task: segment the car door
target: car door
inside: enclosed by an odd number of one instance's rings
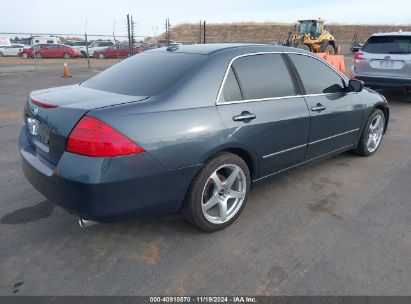
[[[350,92],[347,82],[343,77],[328,65],[316,57],[303,54],[287,54],[295,67],[305,93],[304,97],[307,103],[310,113],[311,118],[310,131],[306,159],[312,159],[354,145],[358,142],[363,120],[364,112],[364,106],[358,93]]]
[[[224,83],[218,97],[217,107],[222,119],[227,127],[231,130],[233,136],[254,152],[259,157],[260,172],[259,176],[263,177],[303,161],[306,153],[306,147],[309,134],[309,125],[310,121],[308,109],[304,98],[297,93],[296,85],[289,71],[289,67],[281,54],[275,53],[267,54],[253,54],[240,57],[234,60],[227,72]]]
[[[46,45],[42,45],[41,52],[41,53],[44,58],[49,58],[53,57],[54,51],[55,53],[54,45],[50,44],[44,44]]]

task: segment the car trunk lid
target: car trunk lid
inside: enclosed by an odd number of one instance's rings
[[[97,90],[77,85],[69,86],[37,91],[30,94],[25,109],[25,124],[32,144],[35,148],[38,154],[53,164],[57,164],[65,150],[66,142],[71,131],[76,124],[88,111],[99,108],[144,100],[148,96],[131,96]]]

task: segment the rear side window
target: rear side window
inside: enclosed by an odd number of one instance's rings
[[[324,63],[314,58],[305,55],[289,54],[289,56],[294,64],[299,74],[305,88],[306,94],[313,94],[336,93],[342,92],[344,88],[344,83],[342,77]]]
[[[242,97],[240,89],[236,78],[232,68],[230,67],[229,73],[227,75],[226,79],[224,83],[224,86],[220,94],[218,102],[221,103],[233,101],[238,101],[242,100]]]
[[[388,54],[411,54],[411,36],[371,36],[361,49],[365,52],[371,53]]]
[[[281,55],[279,54],[262,54],[260,55],[253,55],[239,58],[234,61],[232,65],[235,72],[236,72],[241,89],[245,100],[271,98],[287,96],[292,96],[296,94],[294,85],[288,70]]]
[[[82,86],[91,88],[120,94],[136,96],[150,96],[159,95],[178,81],[194,68],[207,58],[207,56],[195,54],[164,52],[148,52],[133,56],[128,59],[123,61],[100,73],[88,80],[82,83]]]

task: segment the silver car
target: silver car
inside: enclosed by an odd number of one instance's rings
[[[374,88],[396,88],[400,89],[411,90],[411,32],[403,32],[377,33],[371,36],[358,52],[354,53],[354,57],[353,64],[350,75],[351,79],[358,79],[364,81],[366,86]]]

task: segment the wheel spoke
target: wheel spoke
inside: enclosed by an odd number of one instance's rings
[[[229,193],[229,197],[231,198],[240,199],[244,197],[245,193],[243,191],[239,191],[231,190]]]
[[[367,147],[370,147],[372,143],[373,137],[370,135],[368,138],[367,143]]]
[[[220,211],[220,218],[223,222],[224,221],[227,219],[227,200],[225,200],[217,202],[219,203]]]
[[[240,172],[240,170],[236,165],[229,176],[225,182],[226,187],[230,189],[238,176]]]
[[[219,189],[223,187],[223,184],[219,177],[218,178],[217,172],[214,172],[210,177],[213,181],[216,187]]]
[[[372,139],[372,143],[373,147],[376,147],[377,145],[377,137],[374,135]]]
[[[214,194],[205,204],[202,204],[202,207],[203,211],[206,211],[215,206],[218,202],[218,194]]]

